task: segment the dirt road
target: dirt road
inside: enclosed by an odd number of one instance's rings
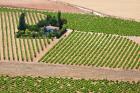
[[[88,79],[102,79],[115,80],[132,81],[140,81],[140,71],[130,70],[120,70],[116,69],[98,68],[93,67],[77,66],[64,65],[54,64],[38,63],[34,62],[30,63],[22,62],[0,62],[0,74],[2,75],[19,76],[35,76],[50,77],[48,76],[55,77],[72,77],[77,79],[81,78]]]
[[[96,11],[102,12],[102,13],[106,14],[120,17],[125,18],[130,18],[134,19],[138,21],[140,21],[140,12],[138,12],[140,9],[140,0],[85,0],[87,1],[83,0],[57,0],[55,1],[60,1],[76,5],[84,7],[95,10]]]

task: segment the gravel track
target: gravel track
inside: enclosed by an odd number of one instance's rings
[[[41,63],[31,62],[25,63],[27,62],[0,62],[0,74],[2,75],[19,76],[31,76],[52,77],[72,77],[76,79],[82,79],[80,78],[89,79],[106,79],[111,80],[128,81],[140,81],[140,71],[138,70],[126,70],[118,69],[100,68],[84,66],[73,66],[69,65],[51,64]]]

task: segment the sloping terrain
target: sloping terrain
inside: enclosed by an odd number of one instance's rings
[[[43,57],[41,61],[43,62],[50,63],[68,64],[73,65],[83,65],[101,67],[120,68],[127,69],[140,69],[140,46],[136,43],[131,40],[128,39],[117,35],[105,34],[100,33],[82,32],[73,32],[68,38],[64,39],[60,42],[50,51]]]

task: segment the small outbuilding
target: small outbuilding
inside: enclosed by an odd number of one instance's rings
[[[50,32],[59,31],[59,27],[51,26],[46,26],[45,28],[45,32]]]

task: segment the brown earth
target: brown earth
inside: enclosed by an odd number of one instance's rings
[[[140,37],[138,36],[128,36],[127,38],[131,40],[132,40],[140,45]]]
[[[51,0],[0,0],[0,6],[4,6],[15,7],[21,7],[28,8],[41,9],[45,9],[51,11],[59,11],[59,10],[63,12],[73,12],[74,13],[81,12],[83,11],[79,9],[70,5],[55,1]]]
[[[103,13],[108,15],[124,18],[129,19],[133,19],[139,21],[140,21],[140,12],[138,12],[140,9],[140,0],[85,0],[87,1],[83,0],[57,0],[55,1],[60,1],[68,3],[75,5],[84,7],[90,9]]]
[[[140,71],[138,70],[126,70],[118,69],[100,68],[84,66],[73,66],[69,65],[51,64],[41,63],[31,62],[25,63],[27,62],[0,62],[0,73],[1,75],[18,76],[31,76],[35,77],[39,76],[44,77],[72,77],[76,79],[82,79],[80,78],[89,79],[106,79],[111,80],[128,81],[140,81]]]

